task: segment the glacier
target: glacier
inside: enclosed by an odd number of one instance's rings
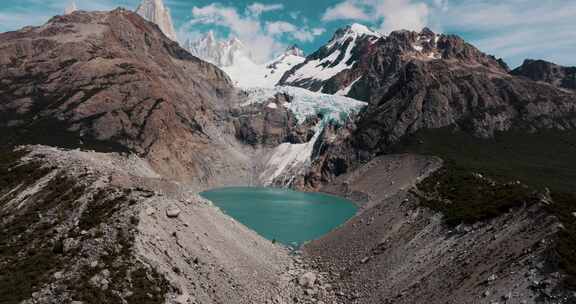
[[[301,88],[289,86],[279,86],[271,88],[251,88],[243,90],[247,93],[247,100],[240,106],[245,106],[257,103],[262,103],[268,101],[279,94],[287,95],[292,97],[292,101],[283,104],[283,106],[290,110],[295,116],[300,124],[304,123],[307,118],[322,115],[324,123],[344,124],[351,115],[359,112],[367,103],[347,97],[314,92]]]
[[[292,100],[281,105],[294,114],[299,124],[303,123],[309,118],[321,115],[322,119],[314,127],[315,134],[309,142],[296,144],[290,143],[283,143],[273,149],[269,158],[265,161],[264,168],[258,179],[266,186],[275,185],[290,186],[295,176],[302,176],[311,165],[314,148],[325,127],[329,124],[343,125],[349,120],[350,116],[358,113],[367,103],[346,97],[313,92],[301,88],[286,86],[279,86],[272,88],[257,88],[245,89],[248,98],[240,105],[245,106],[268,103],[267,107],[275,109],[278,105],[268,102],[279,94],[290,96]]]

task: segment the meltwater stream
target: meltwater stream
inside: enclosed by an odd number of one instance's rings
[[[317,193],[305,193],[282,189],[242,187],[234,187],[232,188],[220,188],[201,193],[201,195],[212,202],[229,215],[269,240],[274,240],[286,245],[297,247],[310,240],[317,239],[343,223],[355,214],[357,209],[353,203],[343,198]]]

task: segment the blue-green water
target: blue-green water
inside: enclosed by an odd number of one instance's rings
[[[298,246],[309,240],[317,239],[343,223],[355,214],[357,209],[353,203],[342,198],[318,193],[305,193],[282,189],[264,188],[235,187],[216,189],[201,193],[203,197],[211,201],[226,213],[269,240],[275,240],[286,245]]]

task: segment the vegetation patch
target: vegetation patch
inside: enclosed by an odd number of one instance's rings
[[[418,187],[426,196],[423,200],[423,205],[443,213],[447,224],[472,223],[494,217],[506,212],[511,208],[535,202],[534,192],[521,184],[528,185],[532,190],[542,192],[549,188],[553,202],[546,210],[559,219],[564,227],[558,234],[555,250],[560,259],[560,268],[569,275],[566,282],[576,289],[576,199],[576,131],[541,131],[536,133],[514,132],[497,133],[493,139],[480,139],[463,132],[458,132],[448,128],[423,130],[404,139],[386,152],[391,153],[413,153],[438,156],[446,161],[444,168],[438,171],[420,183]]]
[[[88,204],[80,218],[79,226],[81,230],[88,230],[106,221],[121,208],[123,204],[127,204],[130,200],[124,194],[116,197],[110,197],[110,190],[99,190]]]
[[[38,290],[45,284],[51,280],[54,272],[63,268],[70,257],[65,256],[62,247],[62,241],[58,236],[58,232],[54,229],[66,221],[66,214],[77,200],[83,195],[84,189],[73,180],[63,175],[59,175],[52,179],[39,191],[26,198],[26,202],[21,209],[6,208],[5,204],[11,200],[20,191],[14,191],[15,195],[5,195],[0,202],[0,267],[0,303],[19,303],[23,300],[29,298],[33,292]],[[21,151],[3,151],[0,166],[0,193],[6,194],[12,190],[24,189],[32,185],[51,170],[41,166],[38,162],[23,164],[18,163],[27,152]]]
[[[553,204],[548,207],[550,212],[557,216],[565,227],[559,231],[557,245],[555,249],[557,254],[560,258],[560,266],[564,271],[570,275],[566,281],[567,284],[572,288],[576,288],[576,193],[561,193],[557,192],[552,194]]]
[[[539,200],[535,192],[526,186],[518,182],[502,183],[496,182],[477,173],[472,173],[466,169],[460,168],[452,165],[448,165],[434,173],[418,185],[418,189],[425,193],[421,200],[424,206],[443,212],[445,223],[451,226],[455,226],[462,223],[469,224],[499,216],[512,208],[533,204]]]

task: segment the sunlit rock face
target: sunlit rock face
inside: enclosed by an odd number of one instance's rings
[[[162,0],[143,0],[135,12],[137,13],[147,20],[156,24],[157,24],[164,34],[171,39],[175,41],[177,40],[177,36],[174,28],[170,12],[165,6]]]

